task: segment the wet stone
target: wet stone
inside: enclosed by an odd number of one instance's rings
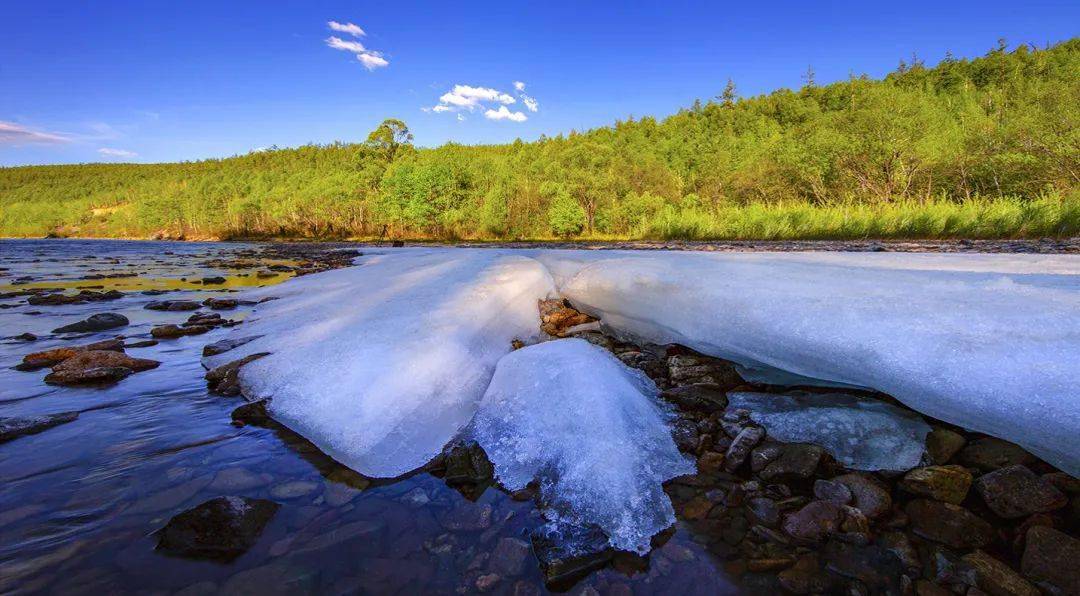
[[[985,437],[970,443],[959,452],[956,457],[958,463],[967,467],[974,467],[986,472],[1014,465],[1029,465],[1035,463],[1036,459],[1022,448],[1012,443],[992,437]]]
[[[203,348],[202,355],[205,357],[213,356],[236,348],[256,339],[262,336],[248,336],[250,337],[233,338],[229,338],[208,344]]]
[[[587,527],[573,526],[558,528],[551,524],[545,524],[531,534],[533,550],[539,562],[548,589],[556,591],[565,590],[592,572],[606,566],[612,559],[614,553],[610,547],[606,535],[596,527]]]
[[[806,555],[799,558],[792,567],[780,572],[778,578],[781,586],[789,592],[800,595],[826,593],[831,589],[835,582],[832,576],[824,572],[816,555]]]
[[[90,316],[86,319],[54,329],[53,333],[94,332],[111,329],[128,325],[129,321],[125,316],[115,313],[101,313]]]
[[[173,517],[158,534],[158,550],[172,555],[191,558],[231,561],[245,552],[255,543],[265,526],[275,514],[280,505],[271,501],[234,496],[227,496],[212,499]]]
[[[12,440],[16,438],[42,432],[50,428],[76,420],[80,412],[63,412],[54,414],[26,417],[0,417],[0,443]]]
[[[1028,529],[1026,536],[1026,544],[1021,563],[1021,569],[1024,576],[1037,585],[1045,588],[1048,592],[1066,594],[1080,594],[1080,540],[1055,529],[1039,526]]]
[[[853,496],[853,506],[858,509],[869,519],[876,519],[889,511],[892,505],[892,499],[887,489],[879,482],[868,475],[856,473],[852,473],[834,477],[832,481],[840,483],[847,487]]]
[[[936,427],[927,435],[926,444],[926,450],[932,462],[938,465],[945,464],[950,460],[963,448],[966,443],[966,439],[960,434],[945,428]]]
[[[445,529],[453,531],[474,531],[485,530],[491,526],[493,510],[492,506],[488,504],[479,505],[468,502],[462,502],[440,516],[439,521]]]
[[[530,543],[520,539],[511,537],[505,537],[500,539],[492,553],[487,567],[493,572],[503,577],[515,577],[521,574],[531,551]]]
[[[240,368],[246,364],[268,355],[268,351],[249,355],[210,370],[205,374],[210,393],[226,396],[235,396],[241,393],[238,376]]]
[[[315,483],[303,481],[292,481],[274,486],[269,493],[274,498],[284,500],[298,498],[310,494],[315,491],[318,487]]]
[[[203,325],[181,326],[173,324],[155,326],[151,330],[151,336],[156,338],[165,339],[171,339],[185,336],[202,334],[211,330],[210,326]]]
[[[150,310],[172,312],[178,312],[198,310],[201,306],[198,302],[190,300],[164,300],[162,301],[151,301],[144,306],[144,309]]]
[[[832,502],[841,505],[845,505],[851,502],[852,496],[850,489],[844,483],[829,480],[819,479],[815,481],[813,488],[814,494],[818,499]]]
[[[899,578],[904,570],[904,565],[891,551],[876,545],[860,546],[837,541],[831,541],[825,547],[823,554],[827,569],[842,576],[859,580],[869,588],[872,594],[899,593]]]
[[[966,498],[973,479],[971,474],[965,467],[954,465],[920,467],[909,471],[897,485],[902,489],[913,494],[927,497],[954,504],[959,504]]]
[[[1034,513],[1047,512],[1062,508],[1069,503],[1066,496],[1047,480],[1035,474],[1024,465],[1014,465],[985,474],[977,479],[975,483],[976,490],[994,513],[1004,518],[1018,518]]]
[[[92,350],[124,351],[123,341],[118,339],[111,339],[80,346],[56,348],[26,355],[16,369],[23,371],[30,371],[55,365],[74,356],[79,353]]]
[[[90,350],[78,353],[53,367],[52,372],[45,377],[45,383],[53,385],[79,385],[109,383],[116,382],[136,372],[148,370],[158,367],[160,362],[147,359],[132,358],[121,352],[102,350]]]
[[[724,456],[724,470],[728,472],[733,472],[741,466],[746,460],[751,451],[764,436],[765,432],[761,427],[753,426],[749,426],[742,429],[733,440]]]
[[[815,501],[808,504],[796,512],[788,515],[784,520],[783,529],[787,534],[802,542],[818,542],[839,530],[844,518],[844,512],[842,506],[826,501]]]
[[[677,354],[667,358],[668,376],[673,384],[677,385],[698,384],[705,384],[714,386],[724,392],[746,383],[737,372],[733,363],[721,359],[693,354]],[[725,406],[727,401],[725,396],[724,402]]]
[[[681,408],[689,410],[714,411],[720,411],[727,407],[727,400],[726,393],[719,385],[711,384],[691,384],[672,388],[662,392],[661,397],[667,401],[675,404]]]
[[[778,456],[767,464],[758,474],[762,479],[769,482],[784,482],[809,478],[814,474],[824,454],[824,449],[815,445],[791,443],[782,445]]]
[[[231,414],[231,418],[234,424],[239,425],[247,424],[260,425],[266,424],[271,418],[266,409],[269,400],[260,400],[253,402],[247,403],[234,409]]]
[[[977,551],[964,555],[961,559],[965,567],[963,573],[969,585],[995,596],[1040,596],[1040,591],[1007,565],[1001,562],[982,551]]]
[[[905,510],[911,521],[913,531],[918,535],[929,540],[940,542],[954,548],[980,548],[990,543],[994,536],[994,530],[989,523],[960,506],[928,499],[915,499],[907,504]]]

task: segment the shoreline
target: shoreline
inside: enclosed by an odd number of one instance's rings
[[[386,247],[403,246],[481,248],[607,250],[735,252],[858,252],[1028,254],[1080,254],[1080,237],[1029,239],[950,239],[936,240],[920,239],[906,240],[884,239],[845,240],[561,240],[484,241],[398,240],[264,239],[229,239],[225,240],[203,239],[184,240],[170,239],[83,237],[41,238],[1,237],[0,241],[54,241],[216,243],[238,244],[249,243],[276,245],[315,245],[349,247]]]

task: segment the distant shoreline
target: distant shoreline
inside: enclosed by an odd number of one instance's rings
[[[469,241],[403,240],[405,247],[509,248],[520,249],[641,250],[724,252],[863,252],[1025,254],[1080,254],[1080,237],[1065,238],[1023,239],[958,239],[936,240],[919,239],[909,240],[884,239],[848,240],[747,240],[713,241],[655,240],[609,241],[576,240],[560,241]],[[74,237],[60,238],[32,238],[2,237],[0,241],[83,241],[172,242],[195,243],[205,242],[339,245],[343,247],[372,247],[389,248],[394,246],[394,241],[319,239],[183,239]]]

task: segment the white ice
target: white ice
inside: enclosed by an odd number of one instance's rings
[[[657,343],[674,342],[757,369],[773,368],[816,379],[877,389],[893,396],[920,413],[1017,443],[1073,475],[1080,475],[1080,390],[1080,255],[970,255],[862,253],[724,253],[596,251],[534,251],[530,254],[550,267],[564,297],[610,326]]]
[[[371,477],[394,477],[426,464],[470,420],[499,359],[511,349],[511,340],[538,336],[537,300],[548,297],[554,289],[549,274],[537,261],[525,257],[485,250],[407,251],[398,254],[361,258],[362,265],[299,278],[254,295],[276,295],[279,299],[260,305],[252,318],[235,331],[239,335],[264,337],[206,360],[210,367],[259,351],[272,354],[243,367],[239,380],[248,399],[272,398],[270,413],[339,461]]]
[[[787,443],[809,443],[821,446],[846,467],[857,470],[876,471],[906,471],[918,466],[925,450],[926,436],[931,429],[918,415],[875,399],[842,394],[817,394],[798,392],[783,395],[748,392],[733,392],[728,395],[730,408],[745,409],[751,411],[751,419],[763,426],[770,438]]]
[[[601,527],[615,548],[643,553],[649,550],[651,536],[674,523],[674,511],[661,485],[667,479],[695,472],[694,464],[682,456],[674,444],[668,422],[670,415],[657,403],[657,388],[646,375],[621,363],[612,354],[581,339],[565,339],[533,345],[513,352],[500,360],[471,427],[473,436],[492,460],[498,480],[510,490],[521,489],[534,479],[540,481],[542,498],[550,515],[555,515],[560,522]]]

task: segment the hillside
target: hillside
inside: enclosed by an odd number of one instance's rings
[[[948,57],[932,68],[914,59],[879,81],[860,76],[820,87],[811,80],[802,88],[742,99],[732,84],[714,100],[698,103],[662,120],[643,118],[585,132],[504,145],[468,146],[449,144],[433,149],[415,149],[402,123],[389,120],[364,143],[320,145],[260,152],[226,159],[172,164],[101,164],[0,168],[0,236],[73,236],[211,238],[271,237],[549,238],[566,235],[599,238],[687,238],[1038,237],[1080,235],[1080,37],[1046,49],[1001,46],[974,60]]]

